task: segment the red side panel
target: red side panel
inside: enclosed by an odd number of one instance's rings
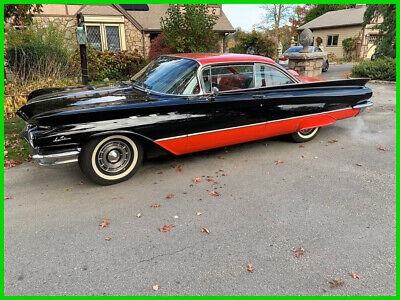
[[[170,138],[172,139],[164,140],[156,140],[155,143],[176,155],[187,153],[187,136],[183,136],[185,137]]]
[[[230,129],[193,135],[188,135],[188,147],[187,152],[193,152],[235,144],[264,138],[265,136],[265,124],[259,124],[261,125],[256,125]]]
[[[284,120],[276,121],[236,128],[232,128],[218,131],[189,135],[186,137],[180,137],[156,141],[154,142],[176,155],[193,152],[235,144],[279,135],[288,134],[305,129],[324,126],[332,124],[338,120],[354,116],[359,113],[359,109],[349,109],[347,110],[337,111],[318,115],[301,117]]]

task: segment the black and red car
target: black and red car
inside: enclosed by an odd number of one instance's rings
[[[27,125],[23,135],[32,147],[33,156],[42,165],[51,165],[77,161],[85,175],[102,185],[121,182],[134,174],[140,165],[146,152],[152,148],[160,148],[177,155],[280,135],[289,135],[297,142],[304,142],[314,138],[320,127],[332,124],[338,120],[358,115],[365,108],[373,104],[367,100],[372,96],[372,91],[364,85],[369,79],[356,79],[327,81],[299,76],[295,72],[286,70],[267,57],[232,54],[204,54],[181,54],[160,56],[135,75],[131,80],[108,86],[90,86],[36,90],[29,95],[27,104],[19,109],[18,115],[26,121]]]

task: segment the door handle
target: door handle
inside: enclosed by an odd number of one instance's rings
[[[266,96],[264,95],[253,95],[252,98],[257,99],[266,99]]]

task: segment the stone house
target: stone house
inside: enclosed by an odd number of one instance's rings
[[[41,13],[34,16],[34,21],[45,24],[48,23],[56,23],[62,25],[67,29],[66,36],[66,41],[73,45],[77,45],[76,37],[77,19],[77,14],[82,13],[84,17],[84,26],[87,36],[88,44],[101,51],[106,49],[116,52],[125,50],[132,51],[136,50],[145,58],[149,50],[151,40],[161,33],[160,18],[164,16],[170,4],[90,4],[86,5],[82,4],[44,4]],[[220,51],[224,53],[225,47],[225,39],[226,35],[234,31],[234,29],[222,10],[222,4],[210,4],[209,7],[210,14],[214,14],[219,16],[216,24],[214,30],[218,32],[220,36]]]
[[[342,44],[342,41],[347,38],[358,38],[356,53],[357,57],[369,60],[374,53],[376,46],[374,43],[378,35],[378,30],[370,29],[376,24],[370,24],[363,28],[363,17],[366,10],[366,5],[358,5],[354,8],[328,12],[321,16],[301,26],[297,29],[300,33],[303,29],[308,28],[313,32],[314,38],[314,45],[321,46],[328,54],[332,54],[337,58],[344,58],[346,54]]]

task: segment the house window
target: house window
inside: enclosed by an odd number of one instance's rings
[[[118,52],[121,50],[120,43],[119,26],[105,26],[105,30],[107,45],[108,50],[112,51],[113,52]]]
[[[102,47],[101,36],[100,26],[86,26],[86,31],[88,44],[97,50],[102,51]]]
[[[338,44],[338,39],[339,35],[328,35],[327,40],[327,46],[337,46]]]
[[[113,52],[118,52],[124,50],[123,29],[124,31],[123,24],[85,24],[86,31],[88,44],[97,50],[102,51],[106,49]]]
[[[368,36],[368,43],[372,44],[376,44],[378,37],[378,35],[372,34]]]

